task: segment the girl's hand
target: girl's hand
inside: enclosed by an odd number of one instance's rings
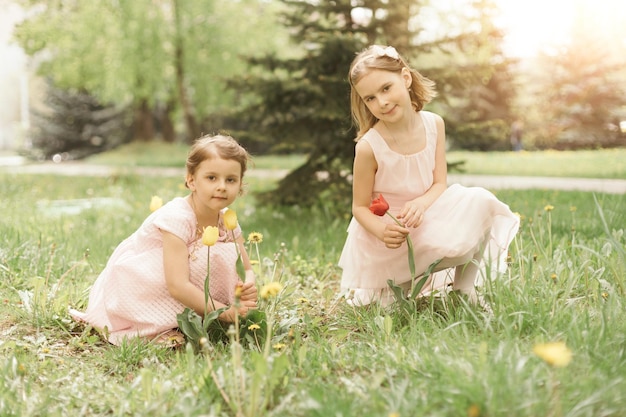
[[[239,282],[238,285],[241,289],[240,300],[243,303],[249,302],[253,302],[256,304],[258,297],[257,289],[254,281],[250,282],[251,281],[246,281],[245,283]]]
[[[404,243],[409,232],[405,227],[402,227],[396,224],[387,224],[384,229],[382,241],[385,243],[386,247],[393,249],[398,248]]]
[[[423,222],[424,214],[425,210],[422,204],[415,200],[406,203],[399,214],[398,214],[397,218],[404,223],[406,227],[410,227],[414,228],[419,226]]]
[[[256,309],[256,303],[254,303],[254,306],[246,305],[244,303],[240,303],[240,307],[238,309],[235,305],[231,305],[230,308],[220,315],[220,320],[229,323],[233,323],[235,320],[235,315],[237,314],[242,317],[246,316],[250,310]]]

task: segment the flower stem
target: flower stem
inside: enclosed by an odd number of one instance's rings
[[[408,262],[411,278],[412,283],[416,277],[414,255],[414,250],[413,246],[412,241],[409,235],[407,235],[408,257]],[[396,224],[402,227],[406,227],[400,222],[399,222],[397,218],[387,211],[386,214],[392,218]]]

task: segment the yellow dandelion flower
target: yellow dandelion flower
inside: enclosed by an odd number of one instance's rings
[[[263,236],[261,233],[257,232],[252,232],[248,235],[248,239],[247,239],[249,243],[261,243],[263,240]]]
[[[557,277],[558,276],[554,273],[552,273],[550,277],[553,281],[556,281]]]
[[[307,298],[301,297],[299,299],[298,297],[298,302],[303,303],[301,304],[305,304],[309,303],[309,300]]]
[[[154,212],[155,211],[161,207],[163,206],[163,199],[158,196],[152,196],[149,207],[150,211]]]
[[[572,351],[566,346],[564,342],[549,342],[551,343],[538,344],[534,346],[533,351],[535,354],[551,366],[558,367],[564,367],[568,365],[572,358]]]
[[[601,294],[602,298],[606,300],[608,298],[609,294],[606,292],[604,292]]]
[[[258,324],[254,323],[248,326],[248,330],[253,331],[259,330],[260,328],[260,326]]]
[[[278,282],[273,281],[263,286],[260,291],[260,297],[264,299],[266,299],[277,295],[283,288],[283,286]]]
[[[569,212],[574,212],[578,209],[577,208],[576,206],[570,206],[569,210],[571,211]]]
[[[253,261],[251,258],[250,263],[252,265],[258,265],[259,263],[259,261],[255,259]]]
[[[470,406],[467,411],[467,416],[470,417],[480,417],[481,414],[479,405],[474,404],[470,405]]]
[[[283,343],[277,343],[272,346],[275,350],[279,350],[279,351],[285,348],[287,346]]]
[[[549,212],[553,210],[554,208],[554,206],[549,204],[544,207],[544,211]]]

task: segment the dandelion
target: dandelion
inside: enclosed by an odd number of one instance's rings
[[[552,273],[550,277],[555,283],[557,279],[557,275],[556,273]]]
[[[553,210],[554,208],[554,206],[549,204],[544,207],[544,211],[549,212]]]
[[[287,346],[283,343],[277,343],[272,346],[274,349],[279,351],[284,349]]]
[[[571,211],[569,212],[574,212],[578,209],[577,208],[576,206],[570,206],[569,210]]]
[[[277,295],[283,288],[283,287],[279,282],[273,281],[263,286],[260,291],[260,297],[264,299],[268,299],[269,298]]]
[[[572,358],[572,351],[566,346],[564,342],[549,342],[551,343],[538,344],[534,346],[533,351],[538,357],[551,366],[556,367],[564,367],[568,365]]]
[[[260,328],[260,326],[258,324],[254,323],[248,326],[248,330],[253,331],[259,330]]]
[[[481,415],[480,408],[478,405],[474,404],[471,404],[467,411],[467,416],[470,417],[478,417]]]
[[[248,243],[261,243],[263,240],[263,236],[261,233],[257,232],[251,232],[248,236],[248,240],[247,238]]]
[[[153,212],[163,206],[163,201],[161,197],[154,195],[156,196],[152,196],[149,207],[150,211]]]
[[[247,241],[250,249],[253,243],[254,244],[257,260],[256,258],[257,263],[260,263],[260,260],[259,245],[263,240],[263,236],[261,233],[257,232],[251,232],[248,236]]]
[[[610,295],[606,292],[602,292],[601,296],[605,301],[608,297]]]
[[[298,297],[298,302],[302,303],[303,304],[308,304],[309,302],[309,300],[307,298],[301,297],[299,299]]]

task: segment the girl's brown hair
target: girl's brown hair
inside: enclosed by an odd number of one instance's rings
[[[358,141],[368,130],[374,126],[378,119],[371,113],[362,99],[356,91],[355,86],[370,70],[381,70],[400,73],[404,67],[409,70],[412,80],[409,90],[411,101],[415,111],[419,111],[437,95],[434,82],[423,76],[417,71],[411,68],[401,55],[391,46],[373,45],[357,54],[350,67],[348,79],[351,87],[351,111],[353,120],[357,130],[357,136],[355,140]]]
[[[199,165],[204,161],[208,159],[219,158],[227,160],[234,160],[240,164],[241,168],[241,178],[243,179],[250,157],[249,153],[231,136],[223,135],[205,135],[196,140],[189,151],[186,163],[187,175],[194,175]],[[185,185],[188,188],[187,182]]]

